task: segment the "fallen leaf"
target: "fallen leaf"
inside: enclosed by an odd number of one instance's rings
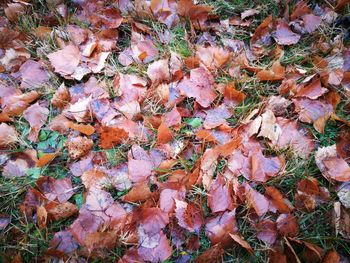
[[[205,119],[203,125],[205,129],[212,129],[223,124],[227,124],[226,119],[228,119],[232,115],[229,110],[224,106],[226,105],[221,105],[216,108],[207,110],[206,113],[207,114]]]
[[[165,123],[163,123],[158,127],[157,134],[157,142],[161,144],[165,144],[171,142],[173,140],[173,136],[172,132],[167,126]]]
[[[44,124],[46,121],[49,114],[49,110],[45,107],[41,106],[38,102],[25,110],[23,114],[24,118],[27,120],[31,128],[28,137],[28,139],[34,142],[37,142],[39,133],[41,128]]]
[[[261,221],[255,226],[257,233],[257,238],[262,241],[266,242],[267,244],[272,245],[274,244],[276,240],[278,235],[276,222],[274,222],[268,219],[265,219]]]
[[[169,67],[169,63],[168,59],[164,59],[153,62],[149,65],[147,69],[147,74],[150,79],[151,79],[152,83],[160,83],[164,81],[167,81],[170,77]]]
[[[152,193],[149,188],[147,184],[148,183],[142,182],[134,185],[130,191],[125,195],[122,198],[123,201],[128,202],[134,203],[137,202],[142,202],[148,200],[151,196]]]
[[[254,252],[250,245],[249,244],[249,243],[244,240],[240,235],[236,234],[230,234],[230,237],[237,243],[244,248],[251,254],[255,253]]]
[[[270,186],[265,188],[265,194],[269,196],[270,198],[270,202],[271,202],[273,206],[275,206],[280,213],[287,213],[291,212],[292,208],[291,209],[291,204],[284,199],[282,195],[278,189],[272,186]]]
[[[48,215],[46,210],[43,206],[39,206],[37,209],[37,223],[40,229],[44,229],[46,227],[47,223],[47,215]]]
[[[195,262],[198,263],[217,262],[221,262],[222,260],[222,258],[225,252],[220,243],[217,244],[211,247],[205,251],[199,256],[195,259]]]
[[[190,73],[190,77],[186,77],[178,84],[178,88],[185,96],[190,97],[194,97],[199,104],[203,107],[209,107],[216,97],[215,93],[212,86],[214,82],[212,75],[208,71],[202,67],[196,69],[192,69]]]
[[[48,220],[55,221],[56,221],[68,218],[72,216],[78,212],[77,206],[69,202],[60,203],[58,204],[54,202],[50,202],[49,204],[45,205],[45,208],[47,212],[47,216]]]
[[[244,19],[251,16],[255,16],[254,15],[259,13],[259,11],[255,9],[250,9],[243,11],[241,14],[241,19]]]
[[[36,164],[37,167],[43,167],[52,161],[58,154],[58,152],[54,152],[56,153],[46,153],[41,156],[38,160]]]
[[[55,72],[59,73],[61,76],[66,77],[74,73],[76,70],[80,62],[81,58],[80,52],[78,47],[73,45],[67,45],[62,49],[47,55],[52,65],[55,69]]]
[[[175,211],[176,217],[180,226],[186,229],[191,232],[196,232],[198,233],[203,223],[202,213],[198,207],[192,203],[188,203],[180,200],[175,199],[176,206]]]
[[[302,16],[302,19],[304,23],[305,30],[309,33],[313,33],[320,25],[322,20],[321,17],[317,16],[316,16],[313,14],[307,14]]]
[[[14,127],[11,126],[6,124],[7,123],[1,123],[0,126],[0,148],[4,148],[7,149],[14,145],[19,140],[18,138],[18,134]]]
[[[208,196],[207,202],[209,207],[213,213],[219,212],[223,212],[227,210],[232,210],[235,206],[233,198],[233,194],[229,182],[228,184],[222,176],[219,176],[212,182]]]
[[[227,51],[220,47],[210,46],[206,47],[202,46],[197,46],[197,50],[196,55],[205,66],[209,69],[213,70],[217,68],[221,68],[229,61],[231,54]]]
[[[77,136],[79,137],[72,137],[67,140],[66,145],[68,151],[69,157],[73,159],[78,159],[89,153],[93,146],[93,142],[92,140],[87,138],[88,137]]]
[[[282,236],[289,237],[295,237],[299,232],[299,226],[297,220],[294,215],[288,214],[280,214],[276,221],[278,231]]]
[[[260,81],[274,81],[283,80],[285,76],[285,68],[281,65],[279,61],[275,61],[277,62],[274,62],[271,68],[271,70],[262,70],[257,73],[257,76]]]
[[[56,91],[53,96],[51,100],[52,105],[57,108],[62,109],[69,103],[70,99],[70,94],[68,90],[65,86],[63,82],[58,89]]]
[[[129,176],[131,181],[136,183],[143,182],[147,180],[151,174],[152,170],[152,165],[149,161],[145,160],[140,160],[130,159],[128,162]]]
[[[338,253],[334,250],[329,250],[323,258],[322,261],[322,263],[339,263],[341,259],[341,258]]]
[[[26,89],[33,89],[38,88],[45,84],[49,79],[49,75],[48,75],[47,71],[42,68],[41,64],[33,60],[27,60],[26,62],[22,64],[19,70],[19,71],[21,75],[21,88]]]
[[[207,235],[213,245],[219,244],[220,243],[224,247],[228,247],[233,244],[230,235],[238,231],[236,223],[235,215],[235,211],[234,210],[232,211],[227,211],[212,218],[210,218],[206,221],[205,228],[206,235]]]
[[[115,145],[120,144],[129,137],[127,132],[123,129],[121,129],[116,127],[112,127],[104,126],[106,127],[102,127],[99,131],[100,135],[100,147],[104,149],[109,149],[114,147]]]
[[[92,126],[88,124],[87,125],[74,123],[75,122],[68,122],[68,127],[74,130],[78,131],[83,134],[86,135],[90,136],[91,135],[95,132],[95,128]]]
[[[336,145],[320,148],[316,151],[315,155],[315,159],[316,163],[322,174],[325,178],[329,180],[333,180],[342,182],[346,182],[350,180],[350,168],[345,160],[337,156]]]
[[[285,21],[281,20],[280,20],[277,25],[276,31],[275,32],[273,36],[276,41],[279,45],[292,45],[298,43],[300,39],[300,35],[297,34],[291,31],[288,25]]]
[[[301,88],[295,96],[296,97],[306,97],[310,99],[317,99],[328,91],[328,89],[322,87],[319,79],[315,79],[309,84]]]
[[[268,211],[269,207],[269,202],[267,198],[263,195],[258,192],[252,188],[251,188],[249,184],[245,184],[245,195],[246,201],[248,206],[254,209],[257,215],[260,216],[264,215]]]

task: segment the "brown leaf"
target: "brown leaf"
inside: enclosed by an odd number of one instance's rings
[[[52,254],[55,255],[57,251],[59,254],[68,255],[72,254],[78,247],[78,245],[76,241],[70,232],[66,230],[55,233],[55,234],[53,238],[50,242],[48,251],[46,253],[50,255]]]
[[[282,66],[281,65],[279,61],[275,61],[277,62],[274,62],[270,70],[262,70],[257,73],[257,76],[260,81],[274,81],[283,80],[285,76],[285,68]]]
[[[269,207],[269,202],[267,198],[263,195],[258,192],[252,188],[251,188],[249,184],[245,184],[245,196],[247,204],[249,207],[253,208],[258,216],[262,216],[263,215],[268,211]]]
[[[291,214],[281,214],[276,220],[278,232],[283,236],[288,237],[295,237],[299,232],[299,226],[296,217]]]
[[[52,161],[58,154],[58,152],[54,152],[56,153],[46,153],[41,156],[38,160],[36,164],[37,167],[43,167]]]
[[[211,6],[203,5],[195,5],[192,0],[180,0],[178,3],[178,14],[181,16],[188,17],[192,20],[206,20],[207,17],[212,8]]]
[[[348,239],[350,236],[350,216],[349,209],[344,208],[339,201],[334,203],[333,214],[333,222],[336,234],[339,234],[344,237]]]
[[[333,180],[342,182],[346,182],[350,180],[350,168],[345,160],[337,156],[336,145],[320,148],[316,151],[315,156],[316,163],[322,174],[325,178],[329,180]]]
[[[106,127],[102,127],[99,131],[100,135],[100,147],[104,149],[108,149],[112,148],[116,145],[121,143],[128,138],[128,133],[123,129],[121,129],[116,127],[112,127],[104,126]]]
[[[197,50],[196,55],[200,60],[208,69],[213,70],[217,68],[221,68],[227,63],[231,56],[231,54],[222,48],[220,47],[210,46],[206,47],[202,46],[197,46]]]
[[[238,234],[230,234],[230,237],[237,243],[244,248],[251,254],[255,253],[254,252],[252,248],[251,247],[248,242],[247,242]]]
[[[91,251],[95,249],[101,248],[112,249],[116,246],[118,240],[118,236],[116,232],[111,231],[109,232],[96,232],[88,233],[85,240],[86,247]]]
[[[255,16],[254,15],[259,13],[259,11],[255,9],[250,9],[243,11],[241,14],[241,19],[244,19],[251,16]]]
[[[336,5],[335,7],[335,11],[339,13],[342,12],[349,3],[349,0],[338,0]]]
[[[73,204],[69,202],[60,203],[50,202],[51,203],[45,205],[45,208],[47,212],[48,220],[56,221],[68,218],[72,216],[77,213],[78,213],[78,209],[77,209],[76,205]]]
[[[69,118],[73,119],[73,118],[78,122],[86,122],[91,120],[90,104],[92,100],[91,96],[83,98],[79,98],[75,103],[69,105],[69,107],[64,110],[63,113]]]
[[[168,59],[163,59],[154,62],[150,64],[149,65],[147,69],[147,74],[150,79],[151,79],[152,83],[161,83],[161,82],[169,80],[170,76],[169,67],[169,63]]]
[[[236,223],[235,215],[235,211],[231,211],[227,211],[222,214],[217,215],[216,217],[210,218],[206,221],[205,228],[205,232],[207,236],[210,240],[213,245],[215,245],[219,243],[224,247],[228,247],[232,244],[232,240],[229,234],[232,234],[238,231]]]
[[[160,123],[162,124],[158,127],[157,134],[157,142],[160,144],[165,144],[171,142],[173,139],[173,135],[171,129],[169,129],[165,123]]]
[[[53,96],[51,100],[52,105],[57,108],[61,109],[63,108],[69,103],[70,99],[70,94],[68,90],[65,86],[64,83],[62,83]]]
[[[309,84],[301,88],[295,96],[296,97],[306,97],[310,99],[316,99],[324,94],[329,90],[327,89],[322,87],[319,79],[315,79]]]
[[[277,141],[273,146],[279,148],[277,149],[282,149],[288,147],[292,149],[294,153],[303,158],[307,158],[315,148],[315,143],[310,134],[307,130],[303,130],[303,129],[299,127],[298,123],[296,121],[292,121],[284,118],[278,117],[277,122],[280,130],[280,134]]]
[[[188,203],[180,200],[175,199],[176,207],[175,211],[177,220],[179,225],[184,228],[191,232],[196,232],[198,233],[203,223],[202,213],[198,207],[192,203]]]
[[[6,8],[4,8],[4,12],[7,18],[11,21],[16,21],[19,17],[19,16],[24,14],[25,12],[25,5],[24,5],[20,3],[8,3]]]
[[[313,33],[320,25],[322,20],[321,21],[321,17],[317,16],[316,16],[313,14],[307,14],[302,16],[302,19],[304,23],[305,30],[309,33]]]
[[[337,252],[334,250],[329,250],[323,258],[322,261],[322,263],[339,263],[341,259]]]
[[[315,210],[316,206],[320,204],[321,203],[325,203],[329,201],[330,197],[329,193],[327,189],[323,187],[319,187],[318,183],[316,178],[310,177],[309,177],[299,181],[297,187],[297,192],[295,195],[295,204],[297,208],[311,212],[311,211]]]
[[[217,244],[211,247],[196,258],[195,261],[197,263],[210,263],[208,262],[217,263],[222,262],[222,258],[225,252],[220,243]]]
[[[207,70],[202,67],[198,67],[200,68],[192,69],[190,73],[190,77],[185,77],[178,85],[178,90],[186,96],[195,98],[198,103],[203,107],[209,107],[216,97],[216,95],[213,90],[213,86],[214,80],[212,75]]]
[[[171,110],[171,111],[164,114],[163,117],[163,124],[164,122],[167,126],[168,127],[176,126],[181,124],[181,116],[176,106]]]
[[[218,176],[211,185],[210,192],[209,190],[207,202],[209,207],[213,213],[219,212],[223,212],[227,210],[232,210],[235,206],[233,198],[232,188],[231,188],[229,182],[228,184],[222,176]]]
[[[36,103],[25,110],[23,114],[24,118],[28,121],[31,128],[28,137],[28,139],[34,142],[37,142],[39,133],[41,128],[44,124],[46,121],[49,114],[49,110],[45,107],[39,105],[39,103]]]
[[[327,121],[333,112],[333,108],[331,104],[318,100],[312,100],[305,98],[299,99],[293,99],[293,104],[294,102],[296,112],[299,113],[299,120],[303,122],[309,123],[313,123],[314,128],[319,132],[323,133]]]
[[[68,150],[69,157],[73,159],[78,159],[89,153],[93,146],[93,142],[92,140],[87,138],[88,137],[77,136],[79,137],[73,137],[69,138],[67,142],[66,141],[66,146]]]
[[[60,75],[64,77],[68,76],[72,74],[76,71],[81,59],[81,57],[80,52],[78,47],[73,45],[67,45],[62,49],[47,55],[52,65],[55,69],[55,72],[59,73]]]
[[[264,182],[273,177],[277,176],[280,171],[284,168],[285,162],[283,157],[282,156],[278,157],[266,157],[262,154],[261,150],[254,150],[256,151],[252,151],[249,155],[249,158],[251,166],[251,175],[250,180]]]
[[[280,127],[276,122],[276,118],[274,114],[271,110],[266,110],[261,116],[262,118],[260,130],[260,133],[257,135],[267,138],[271,141],[272,145],[276,143],[280,137],[282,132]]]
[[[285,21],[281,20],[280,20],[277,25],[277,26],[276,30],[274,34],[274,38],[279,45],[290,45],[298,43],[301,36],[291,31],[288,25]]]
[[[52,119],[52,120],[49,124],[49,128],[50,130],[59,132],[61,134],[65,134],[69,129],[69,124],[70,122],[64,115],[60,114],[58,115]]]
[[[8,149],[14,144],[17,142],[18,142],[18,134],[14,127],[10,126],[5,123],[1,123],[0,126],[0,148],[4,149]]]
[[[37,222],[40,229],[44,229],[46,227],[47,221],[47,215],[48,215],[46,210],[43,206],[39,206],[37,209]]]
[[[251,42],[253,45],[258,44],[262,44],[264,45],[271,44],[271,33],[270,33],[272,21],[272,15],[267,16],[262,22],[255,30],[251,39]]]
[[[132,182],[133,182],[137,183],[147,181],[152,172],[152,165],[149,161],[143,160],[139,160],[131,159],[128,161],[129,177]]]
[[[169,184],[168,188],[161,190],[159,200],[159,207],[165,212],[169,213],[173,213],[175,210],[175,200],[179,200],[183,201],[185,199],[186,191],[185,187],[176,185],[172,187]]]
[[[21,75],[21,88],[26,89],[33,89],[38,88],[43,85],[49,80],[49,76],[47,72],[43,69],[42,68],[41,64],[35,61],[31,60],[27,60],[26,62],[22,64],[19,70],[19,71]]]
[[[27,93],[21,94],[22,93],[10,94],[13,96],[6,96],[6,98],[2,98],[2,100],[3,112],[7,114],[9,116],[18,116],[22,114],[23,112],[29,105],[31,103],[40,97],[39,93],[35,91],[32,91]]]
[[[277,231],[277,227],[276,223],[268,219],[265,219],[261,221],[255,226],[257,233],[257,238],[262,241],[266,242],[267,244],[272,245],[274,244],[277,238],[278,233]]]
[[[172,252],[172,248],[169,241],[164,233],[161,231],[157,236],[157,241],[154,245],[153,241],[150,245],[144,238],[143,241],[138,248],[138,253],[142,258],[144,261],[153,262],[158,262],[163,261],[167,259],[171,256]]]
[[[82,182],[87,189],[95,188],[102,189],[108,182],[108,178],[106,174],[106,173],[101,170],[95,168],[84,172],[81,176],[81,178]]]
[[[68,127],[74,130],[78,131],[83,134],[86,135],[90,136],[91,135],[95,132],[95,128],[92,126],[88,124],[87,125],[74,123],[75,122],[68,122]]]
[[[36,183],[41,192],[43,193],[48,200],[53,201],[57,200],[59,203],[63,203],[69,200],[71,196],[73,196],[74,192],[71,181],[69,178],[57,179],[54,178],[49,176],[43,176],[38,179]]]
[[[273,206],[275,206],[280,213],[287,213],[291,212],[292,208],[290,203],[285,200],[282,195],[278,189],[272,186],[270,186],[265,188],[265,194],[267,194],[270,198],[270,202],[271,202]]]
[[[130,202],[133,203],[138,202],[142,202],[148,200],[151,196],[152,193],[149,188],[147,184],[148,183],[142,182],[134,185],[128,193],[122,197],[122,200],[126,202]]]
[[[212,129],[223,124],[227,124],[226,119],[228,118],[232,115],[228,109],[223,104],[215,108],[207,110],[206,113],[207,114],[205,119],[203,125],[205,129]]]

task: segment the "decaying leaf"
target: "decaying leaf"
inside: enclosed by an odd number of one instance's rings
[[[350,168],[348,164],[344,159],[337,156],[336,145],[320,148],[316,151],[315,157],[316,163],[325,178],[329,180],[333,180],[342,182],[346,182],[350,180]]]

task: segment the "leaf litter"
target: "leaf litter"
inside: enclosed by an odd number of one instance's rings
[[[21,199],[15,207],[8,206],[0,216],[0,230],[4,231],[5,241],[1,253],[7,262],[28,262],[32,260],[86,262],[217,262],[244,258],[251,261],[288,262],[345,262],[349,256],[350,220],[349,112],[349,48],[340,29],[333,30],[349,1],[332,1],[325,3],[309,3],[305,1],[275,1],[281,13],[267,16],[262,5],[244,9],[227,17],[221,16],[216,1],[168,0],[135,1],[121,0],[114,3],[107,1],[52,1],[43,6],[42,14],[36,13],[37,4],[31,1],[1,2],[4,15],[0,20],[0,164],[2,185],[16,184],[17,180],[32,180],[20,189]],[[318,223],[336,233],[334,237],[311,238],[305,231],[305,215],[310,217],[328,205],[327,221]],[[37,254],[29,256],[26,249],[14,250],[31,237],[33,229],[19,230],[29,224],[35,226],[43,242]],[[315,172],[304,169],[301,176],[296,176],[298,165],[304,168],[311,159]],[[35,22],[26,27],[24,20],[32,16]],[[0,195],[9,196],[18,191],[6,193],[4,188]],[[332,240],[341,240],[344,244],[332,244]],[[336,127],[336,134],[332,134],[330,127]]]

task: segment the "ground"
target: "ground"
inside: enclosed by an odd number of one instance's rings
[[[51,65],[49,82],[37,89],[41,94],[40,100],[49,102],[47,106],[49,112],[46,123],[41,127],[36,143],[28,139],[31,128],[28,122],[22,115],[13,117],[11,124],[18,132],[19,143],[14,147],[3,150],[2,155],[14,155],[29,148],[35,149],[39,158],[50,150],[63,149],[55,160],[41,167],[34,166],[26,169],[26,176],[9,178],[0,175],[0,213],[12,218],[10,224],[1,231],[0,257],[6,262],[10,262],[16,256],[24,262],[35,262],[44,256],[55,233],[63,230],[72,225],[78,215],[47,223],[44,227],[39,227],[37,222],[31,218],[27,218],[20,208],[29,189],[34,188],[39,177],[48,176],[58,179],[71,178],[74,195],[68,200],[80,209],[84,204],[87,190],[80,177],[72,176],[69,165],[72,161],[66,146],[70,135],[51,130],[49,124],[60,112],[50,101],[63,81],[68,88],[88,80],[87,75],[81,81],[73,79],[65,78],[53,70]],[[297,218],[299,229],[296,239],[314,244],[324,251],[335,250],[344,258],[350,258],[350,239],[336,233],[333,224],[333,215],[334,203],[338,201],[337,190],[339,183],[325,178],[315,160],[315,150],[306,158],[299,157],[290,149],[278,149],[271,147],[266,138],[260,141],[264,146],[264,154],[270,156],[284,156],[285,162],[284,169],[278,175],[263,183],[252,184],[256,190],[263,193],[268,186],[276,187],[286,199],[295,205],[295,196],[300,179],[315,177],[320,186],[329,190],[330,197],[326,202],[319,204],[311,211],[295,208],[292,213]],[[15,20],[11,22],[9,27],[27,36],[25,49],[30,53],[31,59],[48,61],[48,55],[60,49],[60,44],[55,41],[56,35],[65,32],[67,24],[76,24],[85,29],[90,26],[75,17],[63,18],[55,11],[58,19],[52,25],[46,24],[45,16],[55,10],[54,3],[39,0],[31,2],[26,11]],[[270,15],[276,18],[284,16],[282,5],[273,0],[252,1],[232,0],[204,0],[198,2],[213,7],[211,14],[217,15],[222,20],[238,16],[244,11],[255,8],[259,12],[252,17],[249,27],[230,26],[232,30],[216,32],[212,29],[207,31],[214,35],[214,42],[221,47],[224,39],[242,40],[248,45],[256,28]],[[243,68],[244,77],[238,78],[230,73],[229,66],[215,69],[215,84],[235,83],[235,88],[246,96],[243,102],[235,106],[233,113],[227,120],[228,126],[233,129],[239,127],[244,119],[255,109],[263,110],[270,96],[279,95],[280,81],[260,81],[255,74]],[[321,73],[312,61],[315,54],[326,57],[328,53],[316,52],[313,45],[321,38],[332,46],[337,45],[335,39],[338,35],[343,46],[347,44],[343,38],[345,30],[340,22],[320,25],[313,33],[303,35],[296,44],[283,46],[283,53],[279,60],[283,67],[293,67],[303,71],[305,76]],[[250,205],[244,204],[236,208],[236,217],[238,231],[243,239],[251,246],[253,254],[239,246],[226,247],[222,259],[226,262],[267,262],[269,255],[269,245],[257,238]],[[116,49],[109,54],[103,71],[93,74],[99,82],[104,82],[111,99],[119,96],[113,87],[114,73],[134,74],[147,79],[147,64],[139,63],[123,66],[118,59],[119,53],[130,46],[132,29],[129,15],[125,15],[123,23],[118,28],[119,34]],[[154,44],[162,57],[169,57],[170,52],[177,52],[182,60],[195,55],[196,51],[195,42],[201,34],[197,29],[197,37],[191,36],[191,27],[189,21],[170,27],[169,32],[172,37],[168,44],[162,43],[156,33],[163,32],[168,28],[156,19],[138,18],[138,22],[148,26],[153,34]],[[331,118],[327,122],[323,133],[317,130],[314,125],[298,121],[300,128],[308,131],[315,144],[315,149],[333,145],[338,142],[339,135],[346,130],[346,121],[350,121],[349,95],[339,86],[331,86],[329,90],[337,90],[340,96],[340,101],[333,113],[344,120],[344,123]],[[133,144],[123,143],[115,145],[110,149],[104,149],[98,145],[97,133],[90,136],[94,141],[94,151],[106,154],[109,168],[128,161],[128,152]],[[198,141],[195,136],[196,128],[202,125],[203,113],[195,116],[191,112],[190,116],[183,117],[181,127],[175,131],[177,141],[187,140]],[[193,171],[205,150],[188,158],[178,158],[174,166],[157,175],[158,182],[166,182],[174,170]],[[202,185],[195,185],[187,190],[186,201],[200,203],[204,219],[213,215],[207,201],[209,191]],[[89,262],[117,262],[130,246],[122,244],[103,252],[104,260],[97,256],[85,257]],[[189,255],[192,261],[213,246],[202,227],[198,233],[185,234],[188,240],[193,236],[199,236],[199,246]],[[142,114],[146,116],[160,116],[168,111],[163,104],[147,97],[142,106]],[[268,54],[253,62],[254,67],[269,69],[274,61]],[[110,185],[106,188],[114,200],[119,200],[128,193],[129,189],[121,190]],[[173,247],[171,256],[162,262],[173,262],[189,253],[180,246],[179,250]],[[192,112],[201,107],[193,98],[186,97],[180,106]],[[224,174],[228,166],[228,159],[220,157],[213,175]],[[49,37],[39,38],[35,30],[39,26],[46,26],[54,30]],[[152,140],[138,143],[147,151],[158,145],[156,135]],[[287,108],[282,117],[297,122],[299,114]],[[68,12],[74,14],[79,7],[67,1]],[[273,43],[265,48],[264,54],[275,51],[278,45]],[[347,6],[339,13],[339,17],[346,17],[350,10]],[[313,10],[319,1],[311,1],[308,4]],[[9,71],[3,70],[1,80],[5,83],[5,75]],[[281,237],[278,241],[281,245],[288,237]],[[274,221],[277,216],[272,214],[266,217]],[[296,253],[302,252],[303,248],[296,247]],[[240,183],[246,180],[242,176],[238,176]],[[3,17],[5,9],[1,6],[0,12]],[[220,105],[220,97],[213,104]],[[291,10],[297,1],[291,1]],[[184,73],[189,73],[192,69],[186,68]],[[157,133],[156,127],[152,132]]]

